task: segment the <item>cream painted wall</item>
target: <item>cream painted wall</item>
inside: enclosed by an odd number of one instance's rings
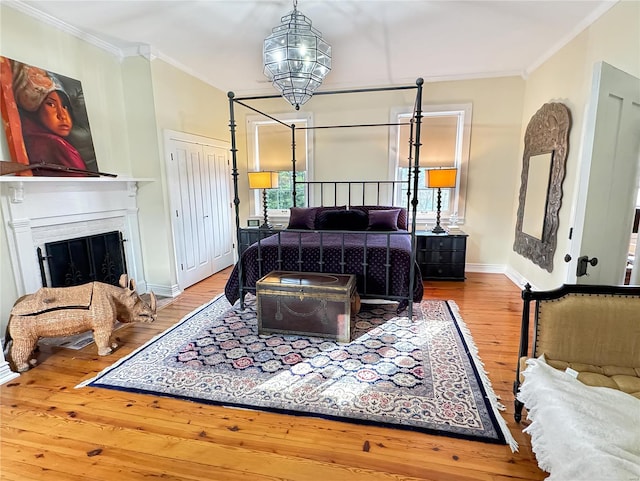
[[[141,242],[143,246],[143,258],[145,273],[150,290],[167,295],[172,291],[171,286],[177,283],[172,260],[170,238],[166,225],[163,221],[167,216],[164,206],[164,193],[161,174],[163,166],[160,161],[154,95],[152,87],[152,71],[151,62],[148,58],[137,56],[124,59],[122,67],[123,72],[124,98],[130,137],[130,149],[133,175],[137,178],[148,178],[153,180],[149,182],[139,182],[138,187],[138,204],[140,212],[139,219]]]
[[[389,129],[381,127],[315,130],[314,161],[314,180],[338,180],[344,178],[354,180],[372,180],[387,179],[389,170]],[[353,125],[367,123],[388,123],[390,119],[390,111],[392,107],[410,107],[415,103],[416,89],[399,91],[318,96],[309,100],[305,110],[312,112],[315,125]]]
[[[517,185],[511,181],[520,169],[519,153],[522,107],[522,101],[525,85],[524,80],[518,77],[426,84],[425,101],[431,103],[456,103],[469,101],[473,103],[473,111],[465,225],[461,228],[469,234],[468,243],[467,263],[476,264],[476,269],[504,269],[513,241],[512,214],[511,206]]]
[[[172,235],[166,172],[166,153],[164,147],[164,131],[168,129],[221,140],[229,141],[228,114],[228,100],[225,93],[181,71],[161,60],[155,59],[150,64],[151,82],[146,85],[149,94],[153,96],[154,132],[157,149],[150,160],[152,169],[147,175],[153,175],[158,181],[140,190],[141,209],[145,206],[145,216],[141,216],[141,225],[144,237],[154,241],[145,243],[145,268],[149,277],[164,285],[170,285],[177,289],[177,274]]]
[[[158,128],[175,130],[208,137],[225,141],[229,141],[228,112],[228,100],[227,93],[215,88],[181,71],[161,60],[152,61],[153,90],[156,101],[155,109]]]
[[[531,116],[546,102],[557,101],[565,103],[571,112],[572,122],[565,180],[563,186],[563,201],[559,216],[558,244],[554,258],[554,269],[551,274],[540,268],[527,259],[511,251],[508,260],[509,268],[517,272],[538,289],[551,289],[565,282],[569,266],[562,259],[569,250],[568,234],[573,220],[573,207],[577,193],[580,161],[580,149],[586,105],[590,94],[593,67],[599,61],[604,61],[633,75],[640,77],[640,2],[619,2],[593,24],[541,66],[527,79],[524,100],[521,139]],[[514,228],[517,210],[518,194],[517,189],[513,202]],[[513,180],[519,185],[521,166]],[[522,145],[518,156],[522,157],[523,150]]]

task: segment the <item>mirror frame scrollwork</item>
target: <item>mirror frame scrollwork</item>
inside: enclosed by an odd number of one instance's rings
[[[518,209],[513,250],[549,272],[553,272],[553,258],[557,243],[558,217],[563,195],[562,186],[565,175],[566,162],[568,150],[568,141],[571,119],[569,110],[563,103],[545,103],[531,119],[526,129]],[[550,176],[546,201],[542,237],[538,239],[522,231],[528,182],[529,162],[532,156],[551,153],[551,161]]]

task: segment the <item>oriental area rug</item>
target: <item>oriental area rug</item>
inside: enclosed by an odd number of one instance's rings
[[[355,322],[355,333],[350,343],[341,343],[325,338],[287,335],[258,335],[255,297],[247,295],[244,309],[237,303],[232,307],[223,296],[189,314],[184,319],[131,354],[79,386],[91,386],[178,398],[203,403],[320,417],[349,422],[366,423],[486,442],[517,446],[499,410],[503,409],[493,391],[470,334],[452,301],[427,300],[414,304],[413,319],[396,314],[396,304],[363,304]]]

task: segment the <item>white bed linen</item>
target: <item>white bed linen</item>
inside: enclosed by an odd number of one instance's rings
[[[523,373],[526,378],[517,397],[527,408],[530,425],[523,431],[531,436],[533,449],[541,469],[551,474],[546,481],[601,481],[606,480],[625,481],[640,481],[640,400],[628,394],[609,388],[587,386],[570,375],[548,365],[543,358],[527,360],[528,367]]]

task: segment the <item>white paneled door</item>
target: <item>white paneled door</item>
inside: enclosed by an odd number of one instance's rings
[[[622,285],[625,274],[630,235],[636,206],[638,169],[640,160],[640,79],[622,71],[604,62],[596,64],[594,72],[592,94],[586,117],[578,195],[571,248],[571,267],[568,272],[567,283]],[[581,257],[587,274],[578,275],[577,267]]]
[[[183,289],[233,264],[234,259],[232,221],[232,201],[228,143],[177,132],[167,131],[166,135],[168,184],[170,190],[172,225],[176,257],[177,278],[179,287]]]

